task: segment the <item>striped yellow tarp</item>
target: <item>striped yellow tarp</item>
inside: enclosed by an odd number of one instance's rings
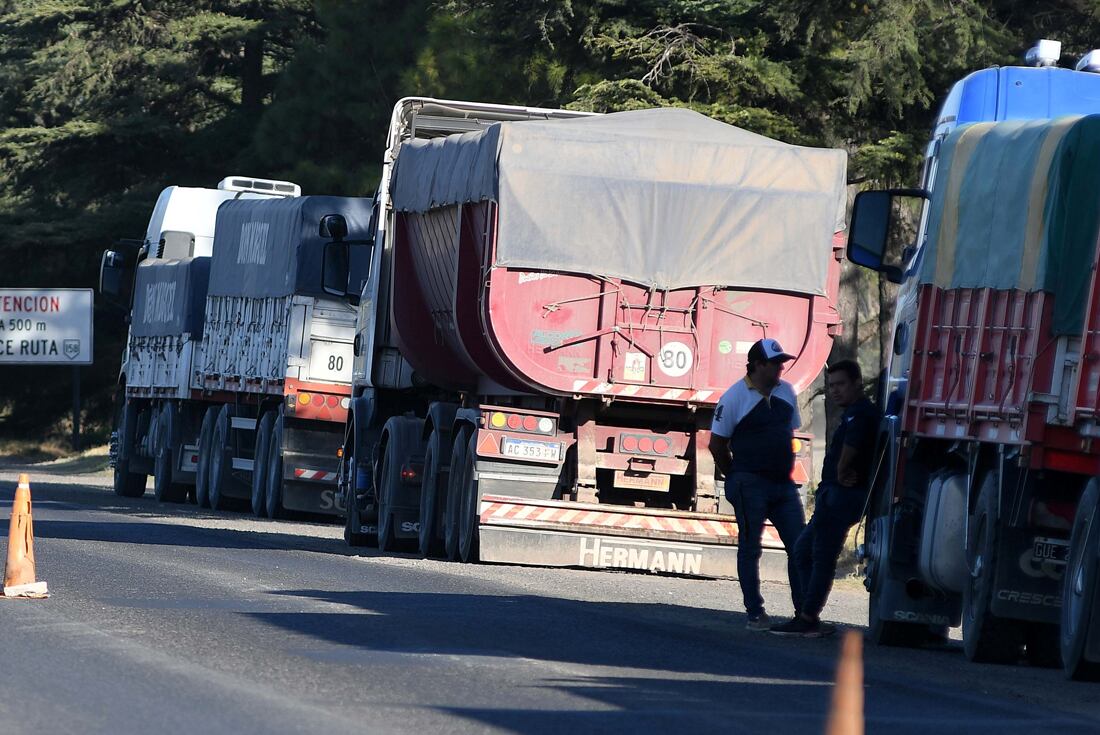
[[[959,127],[943,142],[934,186],[921,273],[921,281],[945,288],[982,288],[1041,290],[1056,294],[1054,325],[1057,334],[1080,330],[1100,221],[1100,189],[1093,184],[1100,169],[1100,116],[1075,116],[1052,120],[981,123]]]

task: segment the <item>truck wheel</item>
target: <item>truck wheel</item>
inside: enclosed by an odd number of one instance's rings
[[[464,424],[455,432],[445,501],[444,524],[444,553],[448,560],[456,561],[460,558],[459,551],[459,511],[462,495],[462,482],[468,445],[472,431],[470,425]]]
[[[135,498],[143,496],[146,490],[147,478],[146,474],[131,473],[129,469],[130,464],[129,459],[118,459],[115,464],[113,482],[114,493],[120,497]],[[126,448],[125,454],[129,455],[133,453],[135,444],[134,437],[138,416],[138,406],[127,398],[124,403],[119,414],[118,428],[119,454],[123,453],[122,448]]]
[[[443,553],[442,527],[439,510],[443,507],[439,502],[440,456],[443,439],[439,430],[435,428],[430,435],[425,453],[423,469],[420,502],[418,551],[423,558],[439,556]]]
[[[476,433],[471,433],[466,453],[462,478],[461,499],[458,507],[459,517],[459,553],[462,561],[468,563],[476,562],[479,558],[479,492],[478,483],[474,475],[476,459]]]
[[[1100,662],[1089,661],[1085,656],[1088,633],[1095,615],[1100,614],[1100,585],[1098,581],[1100,561],[1100,480],[1094,478],[1089,481],[1079,502],[1073,523],[1068,560],[1065,571],[1060,631],[1060,648],[1065,675],[1070,679],[1093,681],[1100,680]]]
[[[996,551],[999,539],[997,512],[998,472],[990,469],[983,478],[975,510],[970,519],[970,537],[966,546],[970,576],[963,590],[963,628],[964,651],[970,661],[986,663],[1014,663],[1018,661],[1022,642],[1022,627],[1016,622],[998,617],[991,611],[996,563]]]
[[[385,447],[380,475],[380,485],[377,491],[378,503],[378,512],[377,533],[378,549],[385,552],[394,551],[396,544],[393,513],[391,509],[393,492],[396,484],[399,480],[400,462],[396,456],[399,440],[397,436],[391,434]]]
[[[229,485],[233,482],[231,460],[232,455],[229,446],[229,430],[230,419],[228,406],[223,406],[216,419],[213,430],[209,470],[209,486],[208,495],[210,508],[219,512],[227,509],[229,502],[225,492]]]
[[[345,505],[345,517],[344,540],[349,547],[360,547],[375,546],[377,542],[376,534],[364,532],[362,517],[357,496],[359,464],[356,447],[360,444],[353,425],[350,435],[350,442],[345,444],[343,456],[341,460],[339,486]]]
[[[201,426],[199,438],[199,457],[196,469],[196,502],[199,507],[209,507],[210,465],[214,425],[220,410],[220,406],[211,406],[205,413]]]
[[[274,423],[274,414],[267,410],[258,421],[253,461],[253,469],[251,477],[251,509],[254,516],[259,517],[267,517],[266,494],[267,480],[269,465],[269,446]]]
[[[175,459],[177,454],[173,449],[175,440],[174,433],[177,410],[173,403],[167,401],[162,407],[156,423],[154,474],[154,493],[158,502],[180,503],[185,501],[187,496],[187,486],[181,483],[173,482],[172,477]]]
[[[282,502],[283,480],[283,459],[282,455],[283,437],[283,417],[279,416],[274,421],[273,427],[270,435],[267,465],[267,477],[265,497],[267,516],[274,519],[284,518],[285,514]]]

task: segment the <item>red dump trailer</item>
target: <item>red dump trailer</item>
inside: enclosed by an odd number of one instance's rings
[[[405,534],[419,537],[422,552],[441,551],[454,558],[548,565],[631,568],[706,576],[734,575],[736,531],[732,510],[720,491],[707,447],[713,410],[724,389],[744,375],[747,349],[760,337],[774,337],[796,356],[785,376],[800,390],[810,385],[825,363],[840,322],[836,308],[845,178],[844,152],[789,146],[683,110],[657,110],[546,120],[539,111],[420,100],[399,104],[380,206],[385,213],[377,246],[391,286],[377,301],[388,307],[389,324],[357,342],[395,345],[413,373],[403,401],[379,386],[376,356],[366,355],[349,426],[349,539],[361,541],[376,531],[384,548]],[[419,114],[435,122],[430,137],[417,137]],[[797,480],[808,480],[804,451]],[[418,408],[409,397],[430,398]]]

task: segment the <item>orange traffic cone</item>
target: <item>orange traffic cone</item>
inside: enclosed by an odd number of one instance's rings
[[[857,631],[849,630],[845,635],[842,645],[840,660],[838,664],[836,684],[833,692],[832,703],[826,729],[826,735],[864,735],[864,719],[863,712],[864,702],[862,652],[862,637]]]
[[[29,478],[27,474],[21,474],[12,507],[3,592],[4,597],[42,598],[48,597],[47,584],[36,580],[33,546],[33,530]]]

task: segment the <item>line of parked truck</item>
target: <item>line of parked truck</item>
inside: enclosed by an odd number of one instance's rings
[[[649,110],[606,115],[409,97],[395,106],[374,198],[304,196],[293,183],[230,175],[214,189],[168,187],[156,202],[144,240],[121,241],[104,254],[100,289],[130,312],[112,453],[117,494],[139,497],[152,474],[156,499],[221,509],[237,503],[271,519],[292,511],[341,516],[348,544],[411,549],[456,560],[629,569],[713,577],[734,576],[737,526],[707,451],[711,416],[722,391],[742,375],[749,345],[772,336],[797,354],[784,375],[801,392],[819,376],[841,324],[836,305],[844,243],[845,156],[842,151],[789,146],[683,110]],[[1100,676],[1100,443],[1099,290],[1095,281],[1100,202],[1088,179],[1100,157],[1099,78],[1088,56],[1075,70],[1057,68],[1053,45],[1044,41],[1032,55],[1036,66],[983,70],[957,82],[940,111],[919,189],[860,193],[846,244],[849,259],[901,284],[890,365],[881,379],[884,415],[864,542],[872,637],[881,644],[918,645],[960,624],[970,659],[1061,664],[1073,678]],[[903,196],[921,202],[917,239],[892,232]],[[783,575],[782,545],[768,529],[763,573]],[[795,482],[809,484],[809,436],[798,435]]]

